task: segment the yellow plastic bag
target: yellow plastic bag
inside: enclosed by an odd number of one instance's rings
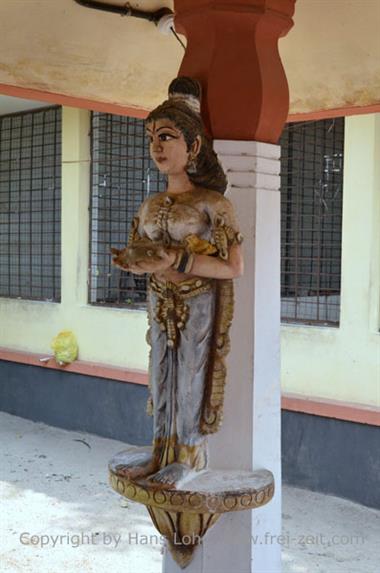
[[[53,340],[51,346],[54,352],[55,359],[59,365],[69,364],[70,363],[77,359],[78,353],[78,346],[76,338],[72,331],[61,331]]]

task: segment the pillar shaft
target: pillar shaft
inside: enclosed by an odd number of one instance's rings
[[[65,191],[62,196],[62,306],[72,307],[78,304],[87,304],[88,245],[88,221],[89,215],[88,206],[89,200],[90,176],[89,171],[90,153],[89,126],[90,118],[88,110],[80,110],[63,106],[62,113],[63,135],[62,162],[62,187]]]
[[[243,277],[235,281],[235,310],[231,333],[231,350],[227,362],[228,375],[227,379],[223,425],[219,432],[209,438],[210,467],[228,469],[269,469],[275,475],[275,496],[269,504],[256,510],[231,513],[222,517],[207,534],[193,561],[186,569],[186,573],[229,573],[234,570],[243,573],[281,573],[281,548],[278,537],[281,533],[281,463],[280,440],[280,184],[280,146],[255,142],[215,141],[215,147],[229,179],[230,187],[227,195],[234,205],[244,239],[245,272]],[[180,569],[167,553],[164,564],[164,573],[180,573]]]
[[[202,115],[230,182],[229,196],[235,208],[244,239],[245,274],[235,282],[235,314],[231,332],[231,351],[227,363],[228,372],[223,425],[218,433],[209,438],[211,468],[269,469],[274,474],[276,494],[267,506],[251,511],[232,512],[222,517],[208,533],[185,573],[231,573],[281,573],[281,546],[278,537],[281,532],[280,380],[279,340],[280,332],[280,150],[277,143],[288,114],[289,98],[287,82],[278,51],[278,40],[288,32],[292,25],[295,0],[245,0],[220,2],[216,0],[175,0],[175,26],[187,39],[187,48],[179,73],[200,80],[203,90]],[[164,573],[180,573],[180,569],[167,551],[164,561]]]

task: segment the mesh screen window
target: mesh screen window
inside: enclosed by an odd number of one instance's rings
[[[90,303],[112,306],[130,306],[138,307],[146,302],[146,275],[138,276],[118,269],[111,264],[112,259],[110,251],[111,247],[122,248],[126,245],[132,220],[142,202],[151,194],[164,190],[166,185],[164,177],[160,175],[149,156],[149,143],[145,133],[144,120],[104,113],[93,112],[91,122],[92,162],[91,175],[92,183],[90,216],[90,266],[89,297]]]
[[[60,232],[61,202],[61,108],[54,107],[8,115],[0,116],[0,296],[6,297],[50,301],[60,301],[60,260],[61,238]]]
[[[344,118],[327,119],[327,120],[287,124],[280,141],[282,150],[281,165],[281,308],[282,320],[286,322],[300,322],[312,324],[339,325],[341,274],[341,241],[342,223],[344,124]]]

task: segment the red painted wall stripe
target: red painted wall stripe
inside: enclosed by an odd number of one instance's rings
[[[88,109],[93,111],[97,111],[139,118],[145,118],[149,112],[147,109],[130,106],[124,106],[117,104],[106,103],[83,98],[74,97],[61,94],[54,93],[4,84],[0,84],[0,94],[26,99],[35,100],[64,106]]]
[[[380,102],[377,103],[365,106],[349,106],[331,109],[303,113],[289,114],[287,121],[289,123],[293,122],[317,120],[346,116],[368,114],[380,112]]]
[[[0,94],[40,101],[46,101],[47,103],[64,105],[71,107],[81,108],[120,115],[126,115],[139,118],[145,118],[150,111],[144,108],[109,103],[55,93],[17,86],[5,84],[0,84]],[[380,112],[380,101],[374,104],[363,106],[347,106],[333,109],[321,110],[303,113],[289,114],[287,122],[305,121],[323,119],[335,117],[365,114],[376,113]]]
[[[0,347],[0,360],[13,362],[81,374],[131,383],[144,385],[148,385],[148,372],[136,370],[90,362],[78,360],[69,365],[59,366],[52,356],[8,349]],[[315,398],[311,399],[295,394],[283,394],[281,405],[282,409],[302,413],[366,424],[380,426],[380,408],[365,405]]]
[[[380,426],[380,407],[351,403],[335,401],[334,400],[313,398],[309,399],[300,395],[292,394],[283,394],[281,401],[281,406],[283,410],[304,413],[354,422],[372,425],[376,426]]]
[[[144,385],[148,385],[148,374],[144,371],[130,369],[114,366],[109,366],[102,364],[78,360],[70,364],[63,366],[59,366],[56,362],[53,356],[46,354],[39,354],[21,351],[17,351],[4,348],[0,348],[0,360],[8,361],[36,366],[46,368],[81,374],[108,379],[116,380],[122,382],[127,382]]]

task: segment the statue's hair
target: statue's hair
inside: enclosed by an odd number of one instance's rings
[[[173,80],[169,87],[169,98],[151,112],[146,119],[146,123],[162,119],[170,119],[183,134],[189,151],[198,134],[201,138],[201,145],[200,150],[195,160],[196,164],[196,173],[188,173],[189,179],[194,185],[217,191],[223,194],[227,186],[227,180],[224,172],[210,141],[207,136],[200,114],[195,109],[200,109],[201,87],[198,81],[185,77],[180,77]]]

